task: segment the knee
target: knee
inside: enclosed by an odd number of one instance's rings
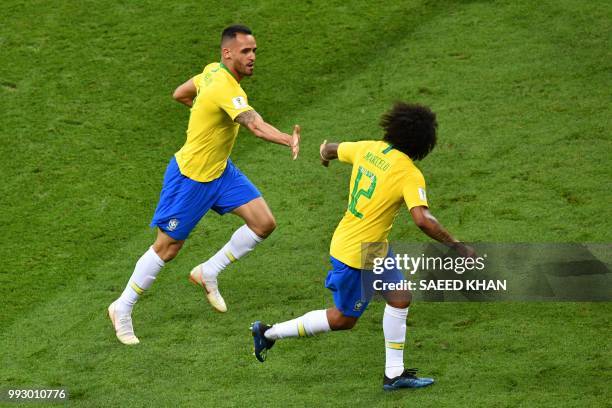
[[[333,322],[329,321],[331,330],[349,330],[353,328],[356,324],[358,319],[354,318],[348,318],[344,317],[344,318],[334,320]]]
[[[352,319],[346,319],[340,322],[339,321],[340,324],[333,330],[349,330],[353,328],[356,324],[358,319],[354,318]]]
[[[249,226],[253,232],[262,238],[266,238],[275,230],[277,226],[276,221],[273,216],[271,216],[259,221],[256,225]]]
[[[177,245],[172,245],[167,248],[167,249],[164,254],[164,256],[160,257],[165,261],[163,262],[168,262],[174,259],[178,254],[181,248]]]
[[[266,222],[264,226],[264,232],[265,236],[267,236],[271,234],[276,228],[277,227],[276,220],[275,221],[274,217],[270,217]]]
[[[401,309],[404,309],[410,306],[412,298],[411,292],[407,291],[394,291],[385,294],[385,299],[390,306]]]
[[[410,301],[408,300],[395,300],[393,301],[389,301],[386,303],[395,308],[402,309],[408,308],[410,305]]]
[[[154,250],[161,259],[166,263],[174,259],[178,254],[182,246],[183,242],[175,242],[171,243],[156,243],[152,246]]]
[[[343,315],[337,310],[328,313],[328,322],[331,329],[335,331],[338,330],[350,330],[356,325],[358,318],[354,317],[346,316]]]

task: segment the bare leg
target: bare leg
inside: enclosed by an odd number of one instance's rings
[[[276,227],[276,222],[269,207],[263,198],[259,197],[233,210],[232,213],[242,218],[250,229],[258,236],[263,239],[269,236],[273,232]]]
[[[184,244],[185,240],[176,240],[171,237],[164,232],[158,228],[157,238],[152,247],[159,257],[166,263],[170,261],[175,258],[180,250]]]

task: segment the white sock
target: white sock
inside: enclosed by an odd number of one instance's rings
[[[234,232],[230,240],[213,256],[208,260],[202,264],[202,270],[204,271],[206,278],[214,278],[232,262],[234,262],[253,250],[256,245],[264,239],[253,232],[247,225],[243,225]]]
[[[327,313],[326,310],[317,310],[309,312],[302,316],[292,320],[276,324],[265,332],[265,337],[271,340],[275,340],[290,337],[299,337],[312,336],[321,333],[327,332],[331,330],[327,317]]]
[[[126,287],[117,302],[116,309],[121,312],[125,312],[129,313],[138,299],[152,284],[160,270],[165,264],[163,260],[159,257],[151,246],[141,257],[137,262],[133,273],[130,278]]]
[[[386,353],[385,375],[389,378],[393,378],[402,374],[404,370],[404,363],[403,354],[406,332],[406,321],[408,314],[409,308],[402,309],[393,307],[387,304],[384,311],[383,322],[383,330],[385,339]]]

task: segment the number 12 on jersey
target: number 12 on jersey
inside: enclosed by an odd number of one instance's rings
[[[365,197],[366,199],[370,199],[374,192],[376,185],[376,178],[375,174],[361,166],[359,166],[352,191],[351,193],[351,197],[348,209],[353,215],[359,218],[363,218],[363,214],[356,209],[358,201],[361,197]],[[370,184],[367,190],[363,188],[359,188],[359,184],[364,174],[370,180]]]

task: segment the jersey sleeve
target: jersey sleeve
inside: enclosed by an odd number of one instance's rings
[[[365,142],[343,142],[338,145],[337,153],[339,161],[349,163],[353,163],[358,153],[358,152]]]
[[[248,104],[247,95],[241,88],[235,89],[220,86],[212,92],[213,102],[229,115],[233,121],[239,114],[254,109]]]
[[[192,79],[193,81],[197,91],[199,91],[201,83],[202,77],[203,77],[203,73],[199,73],[201,74],[195,75]]]
[[[403,189],[403,194],[404,200],[409,210],[413,208],[413,207],[422,206],[428,207],[426,192],[426,186],[424,178],[420,171],[417,170],[406,177]]]

